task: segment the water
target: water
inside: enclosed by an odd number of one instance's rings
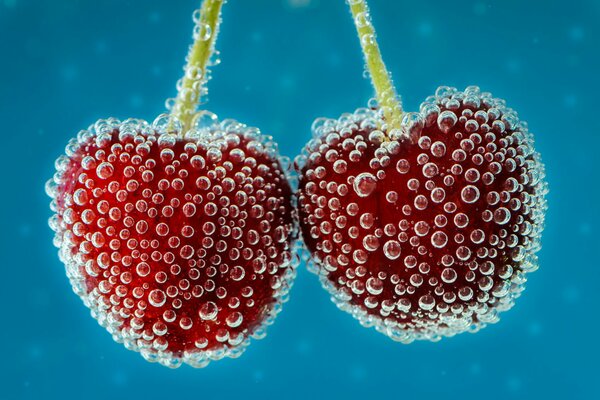
[[[0,326],[4,360],[0,367],[0,399],[138,398],[142,399],[174,397],[201,398],[431,398],[472,399],[559,398],[588,399],[600,396],[596,380],[599,349],[597,338],[599,260],[594,255],[600,221],[598,202],[598,132],[600,127],[594,106],[599,88],[600,1],[467,1],[394,2],[372,1],[372,11],[382,51],[407,110],[416,110],[420,102],[443,83],[461,88],[474,83],[504,99],[528,122],[547,167],[551,194],[540,269],[531,275],[524,295],[496,326],[436,343],[396,344],[377,332],[361,328],[350,316],[337,310],[312,274],[301,267],[289,301],[265,340],[254,342],[240,359],[219,361],[200,371],[185,367],[173,371],[146,361],[116,344],[91,317],[71,290],[51,242],[52,233],[45,222],[50,213],[43,186],[68,138],[100,117],[139,117],[151,120],[164,110],[164,99],[173,95],[191,32],[191,15],[198,2],[130,1],[93,2],[0,0],[0,115],[4,129],[2,165],[4,188],[0,206],[3,316]],[[368,81],[362,78],[362,62],[352,23],[343,0],[229,1],[224,10],[224,21],[218,42],[222,63],[213,70],[208,108],[223,118],[234,117],[275,136],[284,155],[295,156],[309,137],[312,120],[320,116],[332,117],[365,105],[372,92]]]

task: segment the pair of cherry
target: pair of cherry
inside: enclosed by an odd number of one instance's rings
[[[418,113],[403,113],[375,42],[375,35],[364,0],[349,1],[379,103],[341,116],[338,120],[318,119],[313,125],[313,137],[294,164],[300,179],[296,193],[290,183],[290,164],[279,157],[276,144],[258,130],[233,120],[218,121],[212,113],[195,111],[207,77],[207,65],[214,48],[222,0],[205,0],[196,22],[195,41],[170,114],[162,115],[151,124],[141,120],[100,120],[71,140],[56,164],[56,174],[47,186],[55,214],[49,223],[56,232],[55,243],[74,289],[102,326],[129,349],[139,351],[145,358],[174,368],[185,362],[198,368],[217,358],[239,356],[252,338],[261,338],[287,298],[299,260],[295,244],[299,231],[310,254],[310,264],[339,307],[397,341],[408,343],[416,339],[436,340],[465,331],[475,331],[498,320],[499,313],[510,308],[523,289],[527,272],[535,270],[546,208],[544,169],[526,126],[504,102],[472,86],[462,92],[443,86],[423,103]]]

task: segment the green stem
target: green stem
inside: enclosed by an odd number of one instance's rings
[[[400,129],[402,113],[402,107],[391,79],[383,61],[376,39],[376,34],[372,24],[367,3],[367,0],[348,0],[354,21],[361,44],[367,67],[374,87],[376,92],[376,97],[380,107],[382,108],[387,125],[387,132],[393,129]]]
[[[182,137],[190,129],[196,110],[200,102],[203,86],[207,80],[207,65],[214,50],[214,46],[218,31],[220,20],[220,13],[224,0],[203,0],[200,10],[200,16],[197,22],[194,33],[194,42],[190,48],[187,58],[187,62],[183,78],[181,79],[178,93],[171,111],[172,115],[180,120],[182,124]]]

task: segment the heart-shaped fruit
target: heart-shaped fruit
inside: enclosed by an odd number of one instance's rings
[[[163,115],[152,126],[141,120],[101,120],[69,142],[65,154],[57,160],[55,177],[46,185],[55,213],[49,224],[56,231],[55,242],[73,288],[101,325],[128,348],[140,352],[147,359],[172,367],[185,363],[199,368],[214,359],[239,356],[251,337],[260,338],[279,310],[295,274],[296,259],[292,253],[292,240],[295,235],[295,213],[285,167],[278,157],[275,143],[256,129],[231,120],[216,123],[201,131],[189,131],[184,140],[178,132],[166,133],[173,121]]]
[[[532,136],[513,110],[506,107],[504,102],[472,86],[462,92],[443,86],[421,106],[420,112],[404,115],[403,129],[388,132],[379,130],[383,118],[381,110],[360,109],[337,120],[318,120],[313,127],[314,137],[297,160],[300,178],[298,203],[302,235],[314,261],[314,268],[340,308],[349,312],[365,326],[371,326],[402,343],[422,339],[436,340],[465,331],[475,331],[498,320],[498,313],[510,308],[523,289],[527,272],[537,269],[537,256],[546,207],[545,195],[547,191],[543,164],[534,149]]]

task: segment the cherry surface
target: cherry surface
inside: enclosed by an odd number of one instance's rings
[[[182,136],[158,131],[165,130],[164,117],[160,128],[138,120],[117,121],[111,120],[100,121],[70,142],[64,155],[57,162],[57,173],[47,186],[55,213],[50,224],[56,232],[55,241],[74,289],[101,325],[127,347],[141,352],[146,358],[175,368],[183,362],[202,367],[212,359],[240,355],[251,337],[264,337],[264,329],[275,317],[295,275],[296,259],[292,252],[296,217],[286,170],[278,158],[276,145],[257,130],[231,120]]]
[[[534,149],[532,136],[513,110],[506,107],[503,101],[470,86],[463,92],[444,86],[422,104],[420,113],[406,113],[401,130],[381,130],[382,119],[380,109],[360,109],[337,120],[319,119],[314,126],[314,137],[296,162],[300,177],[298,197],[301,231],[316,271],[338,306],[352,314],[366,326],[372,326],[396,340],[406,342],[418,339],[436,340],[465,331],[475,331],[498,320],[498,313],[510,308],[523,289],[527,272],[535,270],[546,203],[544,196],[547,191],[543,164]]]

